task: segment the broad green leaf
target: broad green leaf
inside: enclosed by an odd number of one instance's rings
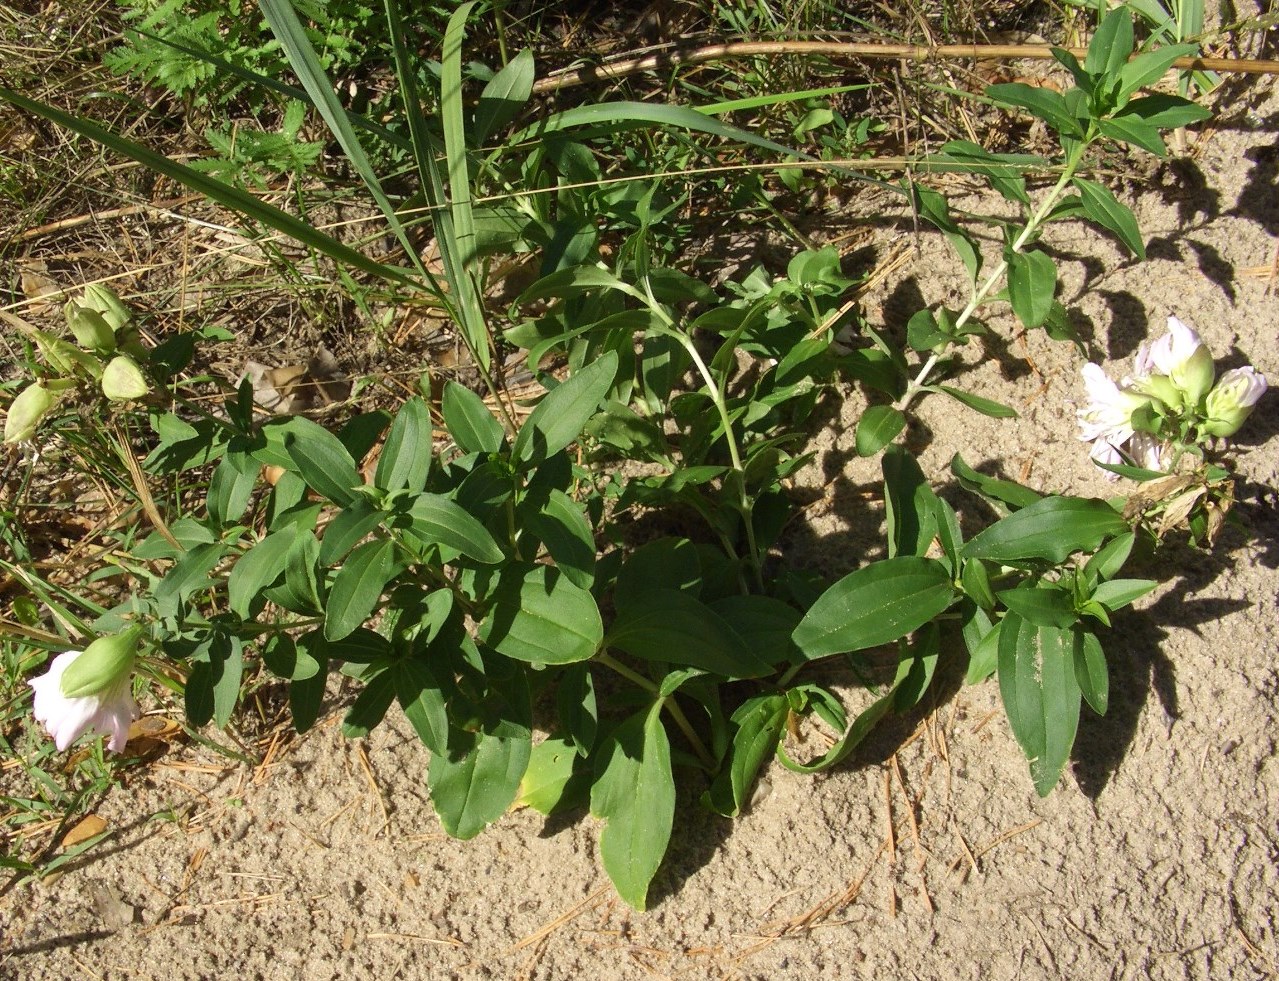
[[[906,422],[905,414],[891,405],[872,405],[865,410],[858,422],[855,439],[857,453],[864,457],[872,456],[887,445],[905,428]]]
[[[416,657],[398,660],[389,671],[394,679],[396,696],[407,718],[423,744],[434,754],[446,754],[448,742],[448,720],[445,697],[424,658]]]
[[[1084,65],[1086,71],[1095,75],[1113,75],[1124,67],[1133,51],[1134,37],[1130,12],[1120,7],[1115,7],[1103,18],[1089,46]]]
[[[897,640],[923,625],[945,610],[955,598],[955,591],[945,566],[938,561],[914,556],[899,556],[873,563],[846,576],[833,585],[817,600],[794,633],[794,640],[806,658],[813,659],[833,654],[860,650]]]
[[[950,396],[965,405],[984,415],[994,418],[1016,418],[1018,414],[1015,409],[1001,403],[946,385],[938,385],[938,390]]]
[[[1091,632],[1077,629],[1073,648],[1075,676],[1084,698],[1092,709],[1100,715],[1105,715],[1108,707],[1109,686],[1107,665],[1104,652],[1097,637]]]
[[[1004,621],[1000,620],[984,634],[970,654],[969,662],[965,677],[966,685],[980,684],[998,669],[1000,635]]]
[[[318,424],[299,416],[289,420],[284,435],[284,445],[293,466],[289,469],[296,469],[311,488],[324,497],[342,506],[350,505],[355,496],[352,489],[363,484],[353,459],[336,436]]]
[[[545,664],[567,664],[588,659],[600,649],[604,634],[602,621],[595,599],[587,590],[575,585],[555,567],[510,565],[503,573],[488,616],[481,626],[479,636],[482,641],[506,656],[522,661]]]
[[[296,531],[286,557],[284,582],[270,591],[269,598],[291,612],[306,613],[318,612],[324,608],[319,592],[319,582],[316,569],[321,544],[310,531]]]
[[[723,597],[708,604],[713,611],[729,624],[759,660],[772,666],[802,660],[802,655],[793,642],[792,636],[801,619],[801,613],[788,604],[769,596],[737,594]]]
[[[459,448],[468,453],[495,453],[500,449],[504,433],[501,425],[477,394],[451,379],[445,386],[441,401],[441,411],[445,425]]]
[[[577,439],[611,388],[617,372],[618,361],[616,353],[610,352],[581,369],[545,396],[522,425],[512,448],[512,459],[526,466],[551,456]]]
[[[561,725],[571,738],[582,756],[588,756],[594,747],[598,726],[598,708],[593,676],[588,663],[582,662],[567,667],[562,674],[556,693],[556,708]]]
[[[992,502],[1004,513],[1027,506],[1043,499],[1042,495],[1032,489],[1013,481],[990,477],[973,470],[957,452],[950,462],[950,469],[962,487]]]
[[[951,215],[946,198],[940,193],[914,183],[909,189],[917,212],[944,233],[948,241],[958,254],[968,273],[970,280],[975,284],[982,265],[982,254],[974,238],[963,228],[957,224]]]
[[[1070,593],[1049,584],[1041,584],[1037,586],[1025,585],[1016,588],[999,591],[996,595],[1008,608],[1033,624],[1056,627],[1065,629],[1074,625],[1079,619],[1074,607],[1074,600]]]
[[[240,520],[248,506],[260,476],[260,467],[244,454],[226,455],[216,468],[210,481],[207,497],[207,506],[210,519],[221,528]]]
[[[531,740],[528,734],[504,736],[481,732],[473,734],[473,742],[459,759],[450,752],[432,754],[429,765],[428,784],[433,804],[445,830],[452,837],[463,840],[473,838],[490,823],[503,815],[514,800],[531,755]]]
[[[1179,57],[1195,55],[1198,46],[1190,44],[1180,44],[1161,47],[1138,55],[1124,65],[1119,72],[1120,83],[1119,96],[1121,100],[1143,87],[1159,80],[1173,65]]]
[[[914,456],[899,446],[890,446],[885,451],[881,464],[884,480],[885,505],[889,559],[903,554],[921,556],[927,552],[937,531],[935,507],[937,500]]]
[[[1032,777],[1039,796],[1046,796],[1056,784],[1069,757],[1079,722],[1081,692],[1076,676],[1074,649],[1075,631],[1033,624],[1011,611],[1004,618],[999,640],[999,680],[1001,696],[1013,733],[1030,763]]]
[[[962,550],[964,556],[1002,562],[1034,560],[1062,563],[1075,551],[1093,552],[1107,538],[1130,531],[1127,522],[1103,500],[1056,496],[1042,499],[1005,517],[970,540]]]
[[[926,352],[949,344],[954,338],[949,334],[939,329],[936,316],[933,311],[925,308],[913,315],[907,323],[907,344],[917,352]]]
[[[1102,134],[1120,142],[1134,145],[1162,158],[1167,156],[1167,148],[1156,127],[1134,116],[1118,115],[1112,118],[1100,120],[1097,125]]]
[[[785,694],[764,694],[747,699],[731,716],[736,727],[727,766],[722,769],[704,798],[715,811],[728,817],[736,817],[749,799],[759,769],[775,753],[791,709]]]
[[[600,851],[604,868],[622,899],[637,910],[645,909],[649,886],[665,855],[673,825],[676,796],[668,738],[660,717],[663,701],[657,701],[649,708],[628,718],[608,738],[596,763],[594,783],[591,790],[591,813],[606,822],[600,836]]]
[[[521,781],[515,803],[516,807],[529,807],[548,816],[570,807],[584,797],[588,786],[587,773],[578,763],[581,759],[572,741],[561,737],[551,737],[533,746],[529,764]]]
[[[1131,209],[1119,202],[1111,192],[1101,184],[1077,176],[1072,180],[1080,194],[1086,214],[1094,221],[1115,234],[1128,249],[1140,259],[1144,259],[1146,255],[1144,242]]]
[[[544,543],[556,565],[572,583],[583,589],[590,589],[594,582],[596,555],[594,535],[582,507],[562,491],[553,488],[544,499],[526,498],[520,510],[522,523]]]
[[[1045,88],[1029,86],[1023,83],[1006,83],[988,86],[985,91],[986,96],[1002,105],[1024,109],[1049,124],[1057,132],[1066,136],[1079,138],[1083,136],[1078,121],[1070,111],[1061,95]]]
[[[439,544],[455,550],[481,563],[496,564],[503,560],[504,554],[484,525],[454,501],[437,494],[424,493],[417,496],[408,512],[408,531],[426,544]]]
[[[395,543],[387,538],[366,543],[354,549],[336,576],[329,591],[324,627],[325,638],[330,641],[340,640],[365,623],[374,611],[386,586],[403,568]]]
[[[940,655],[940,630],[937,622],[930,622],[921,628],[906,651],[902,662],[908,666],[906,672],[894,686],[893,711],[905,713],[919,704],[932,682]]]
[[[425,487],[431,464],[433,448],[433,429],[428,408],[422,398],[414,397],[402,405],[397,413],[379,456],[373,482],[375,486],[385,491],[407,490],[418,493]]]
[[[537,300],[561,300],[597,289],[619,291],[638,300],[646,299],[639,290],[620,279],[611,271],[595,265],[580,265],[555,271],[536,281],[516,298],[514,305],[523,306]]]
[[[395,698],[395,688],[394,679],[390,671],[384,670],[370,679],[347,711],[342,724],[342,736],[349,739],[364,738],[382,721]]]
[[[633,597],[620,610],[605,641],[606,646],[616,648],[640,659],[697,668],[729,678],[763,677],[771,672],[772,667],[749,647],[728,622],[691,594],[675,589],[648,589]]]
[[[535,76],[534,58],[531,49],[525,49],[518,54],[493,77],[482,91],[475,114],[472,132],[473,144],[481,146],[516,116],[530,97]]]
[[[375,507],[369,499],[360,496],[354,500],[351,505],[340,512],[330,521],[325,529],[319,552],[319,564],[324,567],[332,567],[343,559],[350,551],[382,523],[387,515]]]
[[[1046,320],[1051,310],[1057,282],[1057,272],[1053,260],[1041,251],[1015,252],[1010,249],[1005,252],[1008,269],[1007,281],[1009,298],[1015,314],[1027,328],[1038,327]]]
[[[261,591],[272,584],[283,574],[289,549],[295,536],[289,530],[270,534],[240,556],[232,568],[228,578],[228,604],[232,611],[243,619],[249,619],[251,604]]]
[[[697,546],[686,538],[663,537],[641,545],[628,556],[619,573],[615,589],[615,604],[620,611],[634,598],[651,589],[672,589],[686,592],[693,596],[699,596],[702,584],[702,571]]]
[[[1156,93],[1130,101],[1114,118],[1134,117],[1161,130],[1183,127],[1212,117],[1211,111],[1188,100],[1175,96]]]
[[[1123,608],[1154,590],[1159,584],[1156,580],[1136,579],[1113,579],[1099,584],[1093,592],[1091,598],[1103,604],[1109,611],[1113,612]]]

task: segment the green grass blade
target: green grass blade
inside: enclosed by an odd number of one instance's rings
[[[417,249],[411,241],[395,207],[391,203],[349,119],[324,71],[299,19],[289,0],[261,0],[260,6],[272,31],[315,107],[345,153],[351,165],[370,191],[393,233],[418,271],[437,297],[443,299],[446,294],[435,279],[422,263]]]
[[[408,118],[411,141],[423,191],[431,207],[429,212],[454,306],[455,319],[460,323],[464,340],[479,365],[486,371],[491,362],[489,338],[477,289],[459,244],[457,227],[461,213],[456,200],[450,203],[437,161],[437,146],[420,111],[416,111],[420,105],[409,47],[406,43],[397,0],[386,0],[385,4],[395,60],[404,104],[409,107]],[[465,191],[465,219],[470,224],[472,244],[475,239],[469,180],[466,173],[465,144],[462,140],[462,187]],[[456,41],[457,61],[456,112],[461,113],[460,84],[460,37]],[[469,3],[459,8],[453,16],[465,15],[471,7]],[[446,95],[443,100],[447,108],[450,100]],[[445,71],[445,91],[449,72]]]
[[[54,107],[27,98],[0,86],[0,99],[23,110],[88,138],[159,173],[252,220],[287,235],[302,244],[336,260],[391,282],[412,285],[414,281],[402,270],[379,263],[302,220],[260,200],[251,194],[179,163],[86,119],[70,115]]]

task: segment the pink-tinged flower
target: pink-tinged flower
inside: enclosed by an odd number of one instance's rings
[[[1140,378],[1144,367],[1146,375],[1166,375],[1183,396],[1186,405],[1195,406],[1207,393],[1212,386],[1215,373],[1212,355],[1195,331],[1175,317],[1168,317],[1168,332],[1153,343],[1146,352],[1139,350],[1135,366]]]
[[[1200,430],[1211,436],[1226,437],[1233,435],[1242,425],[1268,387],[1265,377],[1251,365],[1227,371],[1207,396],[1205,405],[1206,419]]]
[[[131,674],[141,628],[134,627],[120,634],[99,638],[82,651],[67,651],[56,657],[45,674],[30,681],[29,685],[34,690],[33,715],[47,730],[60,751],[67,749],[75,740],[92,729],[109,736],[108,750],[121,752],[126,745],[131,722],[141,713],[131,694]]]
[[[1081,369],[1089,402],[1077,412],[1081,440],[1092,442],[1105,438],[1115,449],[1131,437],[1133,433],[1131,422],[1134,411],[1151,401],[1147,396],[1120,387],[1106,375],[1099,365],[1088,363]]]
[[[1149,433],[1136,432],[1128,443],[1127,452],[1138,466],[1155,471],[1167,471],[1172,459],[1170,444]]]

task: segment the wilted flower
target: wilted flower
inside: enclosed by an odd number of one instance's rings
[[[1128,443],[1127,451],[1138,466],[1155,471],[1166,471],[1172,462],[1172,454],[1170,445],[1152,434],[1143,432],[1136,432]]]
[[[149,387],[138,365],[128,355],[118,355],[107,365],[102,374],[101,385],[104,395],[114,401],[128,401],[143,398],[149,391]]]
[[[119,634],[99,638],[82,651],[67,651],[56,657],[45,674],[30,681],[29,685],[34,690],[33,715],[48,731],[60,751],[66,749],[83,734],[93,729],[108,736],[108,750],[122,752],[127,741],[130,724],[140,713],[131,693],[131,673],[142,628],[134,627]]]
[[[1251,365],[1226,371],[1207,397],[1205,405],[1206,418],[1200,429],[1206,434],[1219,437],[1229,437],[1238,430],[1268,387],[1265,377]]]
[[[10,405],[5,422],[3,442],[7,444],[20,442],[31,439],[34,435],[39,425],[55,403],[55,397],[47,388],[38,383],[33,383],[23,390]]]

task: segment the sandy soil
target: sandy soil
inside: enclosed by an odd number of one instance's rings
[[[0,903],[0,976],[16,978],[570,978],[1204,978],[1261,979],[1279,971],[1279,609],[1279,435],[1279,397],[1272,392],[1236,443],[1243,529],[1228,529],[1211,555],[1173,546],[1151,574],[1169,581],[1104,637],[1115,681],[1108,717],[1085,716],[1072,767],[1050,798],[1038,800],[991,685],[945,692],[922,712],[887,726],[851,763],[813,779],[770,766],[750,813],[731,823],[701,811],[688,787],[649,913],[633,913],[616,900],[594,857],[598,826],[586,815],[549,822],[530,812],[511,813],[468,844],[443,836],[427,800],[424,753],[398,715],[366,742],[343,742],[334,715],[306,737],[272,747],[269,765],[250,769],[188,744],[134,775],[99,808],[116,836],[55,879],[13,890]],[[1227,98],[1228,118],[1191,146],[1193,156],[1149,169],[1149,180],[1130,189],[1152,258],[1137,265],[1083,226],[1055,226],[1047,237],[1063,268],[1062,296],[1100,352],[1122,360],[1174,313],[1195,326],[1229,365],[1248,359],[1279,381],[1276,283],[1251,271],[1270,264],[1276,246],[1279,103],[1256,87]],[[908,438],[941,484],[951,455],[1047,489],[1109,494],[1074,435],[1080,355],[1037,334],[997,345],[963,380],[975,392],[1016,404],[1021,418],[996,423],[936,398],[921,403]],[[817,436],[819,456],[802,481],[819,498],[788,542],[783,561],[844,572],[875,547],[877,466],[853,457],[852,428],[862,403],[854,393]],[[870,304],[871,315],[899,327],[918,301],[938,302],[959,288],[943,245],[933,237]],[[971,522],[982,513],[958,491],[944,490]],[[1010,317],[996,315],[992,322],[1009,338]]]

